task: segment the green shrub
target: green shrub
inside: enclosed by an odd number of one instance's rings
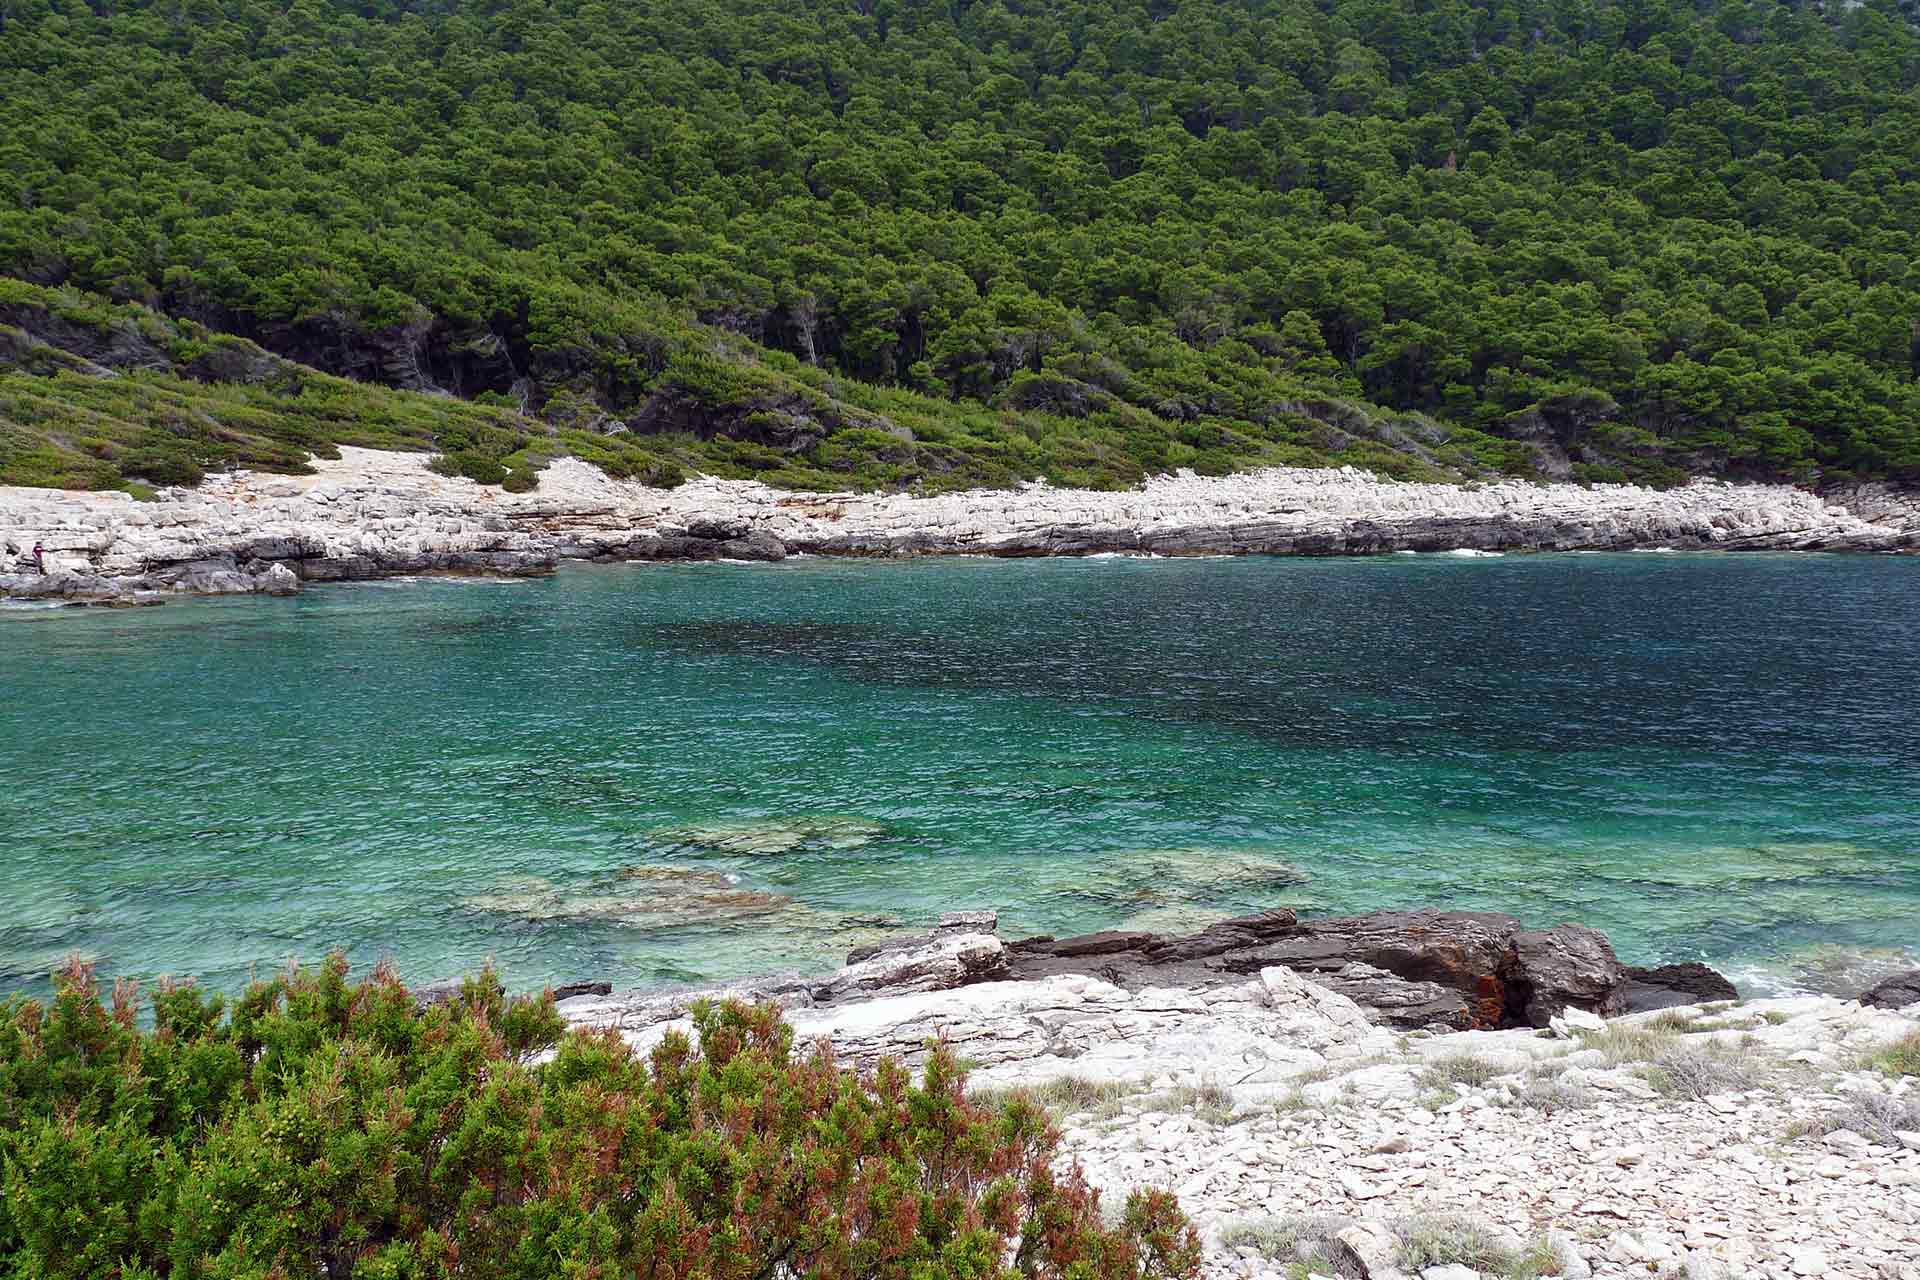
[[[508,479],[509,471],[499,459],[473,450],[460,450],[442,453],[428,465],[435,473],[453,478],[463,476],[483,485],[501,485]]]
[[[1170,1280],[1198,1273],[1198,1240],[1166,1192],[1135,1193],[1116,1227],[1102,1227],[1096,1198],[1076,1171],[1055,1172],[1058,1135],[1033,1101],[1016,1098],[993,1110],[970,1101],[953,1055],[936,1045],[921,1080],[891,1061],[865,1077],[840,1068],[824,1048],[799,1056],[774,1008],[697,1007],[697,1045],[676,1032],[645,1057],[611,1033],[568,1032],[550,997],[507,1000],[489,974],[465,984],[457,999],[426,1009],[386,970],[353,985],[338,955],[316,970],[292,970],[229,1001],[165,984],[152,997],[152,1029],[137,1028],[137,991],[123,982],[104,1004],[90,968],[77,964],[58,978],[50,1006],[19,999],[0,1008],[0,1269],[13,1276],[416,1278],[629,1275],[723,1280],[779,1274],[942,1280],[1031,1277],[1083,1280]]]

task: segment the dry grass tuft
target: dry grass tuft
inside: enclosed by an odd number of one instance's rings
[[[1088,1113],[1104,1119],[1116,1113],[1122,1103],[1140,1092],[1139,1085],[1122,1082],[1096,1081],[1081,1077],[1067,1076],[1033,1086],[1014,1088],[985,1088],[973,1090],[972,1096],[975,1100],[989,1103],[1024,1096],[1058,1117]]]
[[[1868,1062],[1870,1066],[1891,1076],[1920,1076],[1920,1031],[1915,1031],[1869,1056]]]
[[[1896,1098],[1883,1094],[1857,1094],[1844,1105],[1795,1123],[1789,1131],[1788,1137],[1821,1137],[1840,1130],[1849,1130],[1878,1145],[1893,1147],[1899,1146],[1898,1132],[1920,1131],[1920,1101]]]
[[[1662,1096],[1695,1100],[1719,1093],[1742,1092],[1761,1086],[1764,1078],[1751,1059],[1732,1050],[1718,1047],[1678,1046],[1658,1054],[1641,1074]]]
[[[1500,1105],[1508,1109],[1537,1110],[1548,1114],[1589,1109],[1597,1105],[1598,1099],[1596,1091],[1585,1085],[1570,1084],[1556,1079],[1536,1079],[1510,1098],[1501,1101]]]
[[[1457,1054],[1434,1059],[1423,1073],[1423,1082],[1429,1086],[1460,1085],[1477,1088],[1485,1086],[1496,1078],[1508,1072],[1490,1061],[1467,1054]]]
[[[1543,1239],[1530,1246],[1518,1245],[1513,1239],[1478,1220],[1460,1215],[1432,1214],[1402,1220],[1393,1226],[1400,1243],[1396,1260],[1401,1268],[1414,1274],[1431,1267],[1456,1265],[1505,1280],[1532,1280],[1559,1270],[1552,1248]]]
[[[1314,1215],[1288,1215],[1252,1219],[1227,1225],[1221,1232],[1220,1241],[1226,1248],[1251,1248],[1270,1261],[1296,1266],[1311,1274],[1341,1277],[1345,1280],[1360,1280],[1364,1273],[1356,1264],[1350,1252],[1338,1243],[1336,1235],[1353,1223],[1338,1216]]]

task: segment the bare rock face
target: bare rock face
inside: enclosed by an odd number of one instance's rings
[[[989,913],[952,913],[931,934],[900,939],[857,951],[852,962],[825,978],[786,973],[690,987],[566,999],[561,1010],[573,1023],[637,1032],[685,1018],[697,1000],[779,1003],[790,1014],[797,1010],[999,982],[1008,977],[1005,946],[991,931],[995,917]]]
[[[748,1004],[775,1003],[790,1013],[812,1006],[815,980],[794,971],[728,982],[635,993],[579,995],[561,999],[558,1008],[572,1025],[613,1029],[628,1033],[640,1033],[678,1022],[684,1026],[694,1004],[701,1001],[720,1002],[733,1000]]]
[[[1522,931],[1511,939],[1513,959],[1506,971],[1506,1006],[1529,1026],[1547,1028],[1553,1017],[1571,1007],[1609,1017],[1627,1011],[1623,990],[1626,973],[1604,935],[1584,925],[1564,924],[1552,929]]]
[[[1313,971],[1314,981],[1351,999],[1385,1023],[1397,1026],[1421,1027],[1428,1026],[1465,1027],[1473,1025],[1474,1009],[1464,994],[1435,982],[1407,980],[1375,966],[1353,960],[1333,971]]]
[[[1388,999],[1384,974],[1415,987],[1401,990],[1391,1003],[1370,1005],[1397,1025],[1491,1028],[1511,1024],[1507,984],[1515,937],[1521,930],[1521,921],[1501,913],[1425,911],[1385,912],[1308,921],[1276,940],[1248,951],[1229,953],[1214,962],[1228,972],[1241,972],[1278,963],[1342,990],[1339,972],[1355,962],[1372,971],[1356,974],[1379,999]]]
[[[1092,978],[1121,991],[1211,993],[1260,977],[1270,998],[1283,986],[1297,1002],[1303,989],[1361,1011],[1366,1019],[1389,1027],[1464,1030],[1544,1026],[1569,1008],[1609,1017],[1625,1012],[1630,981],[1602,933],[1576,924],[1527,931],[1515,917],[1485,912],[1446,912],[1430,909],[1300,921],[1292,910],[1275,910],[1217,923],[1195,934],[1174,937],[1135,931],[1108,931],[1064,939],[1038,937],[1003,943],[994,933],[998,921],[992,912],[953,912],[928,931],[857,947],[837,973],[811,980],[790,975],[678,992],[611,997],[587,1003],[569,1001],[566,1012],[577,1020],[634,1032],[682,1016],[694,998],[775,999],[792,1009],[835,1008],[903,996],[987,986],[1002,988],[1063,977]],[[1680,966],[1670,975],[1646,970],[1641,987],[1658,991],[1660,981],[1725,982],[1703,966]]]
[[[1870,1007],[1892,1009],[1904,1009],[1920,1002],[1920,969],[1888,977],[1859,996],[1860,1003]]]

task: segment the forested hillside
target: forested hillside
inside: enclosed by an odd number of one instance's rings
[[[1348,461],[1402,475],[1541,474],[1668,483],[1692,471],[1798,479],[1920,478],[1920,35],[1912,1],[1640,0],[674,0],[0,0],[0,272],[16,277],[0,328],[0,476],[117,478],[249,458],[206,413],[143,409],[152,380],[221,378],[170,362],[22,360],[60,342],[36,318],[107,309],[130,302],[331,374],[498,407],[501,430],[421,439],[485,479],[599,438],[628,470],[667,476],[682,465],[798,486],[1000,483],[1026,476],[1108,485],[1171,467]],[[305,385],[284,380],[258,393],[295,414]]]

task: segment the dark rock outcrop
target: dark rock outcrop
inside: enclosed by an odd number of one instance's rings
[[[1369,1006],[1360,996],[1344,989],[1337,974],[1354,961],[1407,982],[1435,985],[1451,993],[1447,1017],[1427,1018],[1423,1012],[1432,1001],[1413,1001],[1401,1025],[1429,1025],[1435,1021],[1450,1027],[1496,1027],[1514,1024],[1507,985],[1514,937],[1523,930],[1520,920],[1500,913],[1427,911],[1383,912],[1310,921],[1267,945],[1223,956],[1215,963],[1226,972],[1246,975],[1273,964],[1287,967]],[[1377,993],[1382,980],[1369,974],[1368,985]]]
[[[1652,968],[1628,967],[1622,990],[1626,1012],[1641,1012],[1711,1001],[1738,999],[1738,992],[1732,983],[1707,965],[1697,962],[1686,962]]]
[[[1860,1003],[1872,1007],[1895,1009],[1904,1008],[1920,1001],[1920,970],[1914,970],[1887,978],[1860,995]]]
[[[1629,978],[1603,934],[1582,925],[1528,931],[1514,916],[1485,912],[1385,912],[1303,921],[1283,909],[1223,922],[1186,937],[1110,932],[1066,939],[1032,938],[1008,946],[1010,976],[1032,978],[1071,972],[1089,973],[1126,987],[1211,985],[1280,965],[1354,1000],[1387,1024],[1406,1027],[1488,1028],[1544,1025],[1569,1006],[1608,1016],[1629,1011]],[[1644,979],[1647,990],[1708,978],[1689,972]]]
[[[1731,985],[1703,964],[1631,971],[1620,965],[1604,935],[1579,924],[1529,931],[1514,917],[1497,913],[1418,910],[1300,921],[1292,910],[1278,909],[1220,922],[1192,935],[1168,936],[1146,932],[1106,931],[1064,939],[1042,936],[1004,943],[994,935],[998,920],[992,911],[950,913],[928,932],[889,938],[854,949],[837,973],[820,978],[780,975],[701,988],[573,1000],[566,1011],[576,1021],[635,1030],[683,1015],[696,997],[776,1000],[789,1009],[812,1008],[1003,981],[1034,981],[1062,975],[1090,975],[1131,991],[1160,987],[1197,992],[1231,989],[1274,968],[1286,969],[1361,1006],[1377,1024],[1408,1028],[1481,1029],[1540,1026],[1570,1007],[1605,1016],[1628,1012],[1632,983],[1649,990],[1717,994]]]
[[[1626,1011],[1621,989],[1626,974],[1605,936],[1598,931],[1578,924],[1563,924],[1552,929],[1522,931],[1512,938],[1513,957],[1505,973],[1507,1005],[1525,1024],[1544,1029],[1554,1016],[1572,1006],[1609,1017]]]

